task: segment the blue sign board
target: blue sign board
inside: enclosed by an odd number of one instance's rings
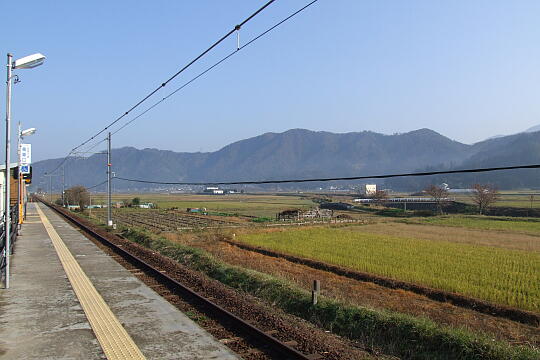
[[[23,174],[29,174],[30,172],[30,165],[21,165],[20,168],[20,173]]]

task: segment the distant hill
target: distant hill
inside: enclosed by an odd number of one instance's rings
[[[535,132],[540,131],[540,124],[535,126],[534,126],[524,131],[529,133],[531,132]]]
[[[332,177],[391,173],[430,169],[454,168],[464,166],[495,166],[508,164],[540,162],[540,133],[525,133],[488,140],[472,145],[459,143],[429,129],[422,129],[402,134],[385,135],[367,131],[339,134],[298,129],[294,129],[281,133],[269,133],[233,143],[215,152],[203,153],[180,153],[163,150],[126,147],[113,150],[113,170],[118,176],[139,179],[176,182],[180,181],[199,182],[224,181],[271,180],[289,178]],[[103,155],[94,155],[86,159],[70,158],[66,163],[66,182],[71,185],[78,184],[91,186],[105,180],[105,160]],[[35,163],[33,167],[34,175],[33,186],[48,187],[43,173],[55,167],[62,159],[52,159]],[[117,181],[113,185],[116,190],[144,190],[155,186]],[[421,184],[417,181],[397,180],[386,183],[397,188],[415,188]],[[513,180],[509,182],[506,175],[504,184],[522,186],[528,182]],[[467,179],[460,179],[460,186]],[[537,176],[536,185],[540,181]]]
[[[518,165],[540,164],[540,132],[526,132],[483,141],[470,146],[468,154],[461,162],[445,169],[457,169],[499,167]],[[500,171],[484,173],[448,175],[402,180],[404,179],[388,182],[393,186],[409,189],[421,189],[430,183],[446,183],[455,188],[464,188],[476,183],[491,183],[502,189],[536,188],[540,188],[540,170],[531,169],[525,170]],[[427,168],[441,170],[446,168],[442,163],[440,166]]]

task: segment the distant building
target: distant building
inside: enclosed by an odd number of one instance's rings
[[[370,196],[375,194],[377,191],[377,185],[375,184],[366,184],[364,185],[363,186],[363,192],[366,196]]]
[[[203,192],[203,194],[221,195],[225,194],[224,190],[214,186],[209,186],[208,188],[207,186]]]
[[[137,207],[145,209],[151,209],[155,207],[156,206],[152,203],[142,203]]]

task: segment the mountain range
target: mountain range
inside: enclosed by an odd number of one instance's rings
[[[422,129],[400,134],[386,135],[368,131],[339,134],[301,129],[294,129],[279,133],[268,133],[233,143],[215,152],[194,153],[127,147],[112,150],[112,168],[117,176],[151,181],[190,182],[269,180],[292,178],[343,177],[430,170],[503,166],[540,163],[540,131],[532,131],[490,139],[470,145],[452,140],[430,129]],[[501,188],[540,188],[540,170],[517,170],[482,174],[444,176],[420,178],[397,178],[377,184],[399,190],[414,190],[431,183],[447,182],[451,187],[466,187],[476,182],[490,182]],[[86,158],[69,157],[65,163],[65,179],[68,186],[77,184],[92,186],[106,180],[106,157],[100,153]],[[57,167],[63,159],[51,159],[37,162],[33,166],[33,188],[47,188],[49,183],[44,174]],[[114,180],[114,189],[118,191],[139,191],[157,188],[153,185]],[[53,190],[58,190],[63,171],[60,167],[59,176],[51,180]],[[288,188],[315,188],[322,184],[305,183],[300,186],[295,184]],[[103,185],[95,190],[105,190]]]

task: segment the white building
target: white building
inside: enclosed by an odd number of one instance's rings
[[[219,189],[219,187],[213,186],[210,186],[206,187],[203,193],[208,194],[219,195],[223,195],[225,190]]]
[[[368,196],[371,195],[375,194],[377,190],[377,188],[376,184],[366,184],[364,185],[363,186],[363,193]]]

